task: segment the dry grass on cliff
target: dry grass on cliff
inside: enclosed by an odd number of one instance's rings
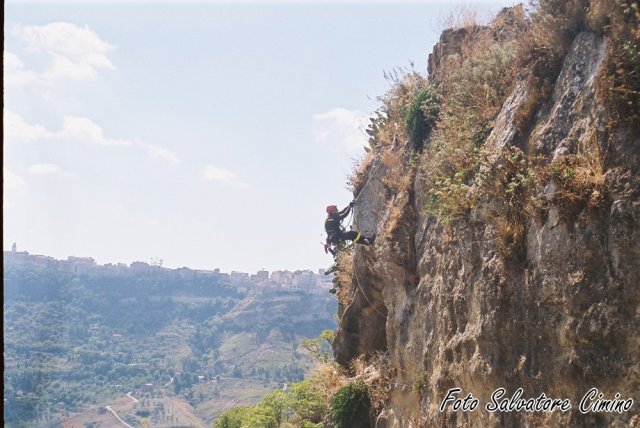
[[[617,121],[640,127],[640,1],[633,0],[539,0],[531,17],[530,29],[518,39],[519,49],[519,68],[530,70],[534,90],[548,91],[559,72],[562,61],[574,37],[581,31],[591,31],[607,37],[608,43],[608,53],[599,82],[599,94],[608,104]],[[524,119],[529,119],[537,108],[528,108],[528,115],[521,111],[518,121],[522,123]]]
[[[326,398],[327,402],[328,403],[338,390],[347,384],[349,380],[345,370],[337,364],[321,364],[312,375],[310,381],[319,386],[319,390],[321,390]]]
[[[330,406],[332,400],[338,391],[348,385],[360,380],[366,385],[368,394],[371,401],[372,407],[377,413],[381,410],[386,402],[388,401],[391,381],[391,373],[387,354],[377,352],[367,358],[361,356],[351,361],[349,365],[348,370],[336,364],[321,364],[310,377],[310,381],[314,384],[317,390],[321,392],[326,402],[327,406]]]
[[[338,301],[341,305],[346,306],[351,303],[352,298],[353,298],[350,292],[353,279],[353,251],[341,251],[338,255],[336,261],[336,275],[335,279],[336,283],[336,294]]]
[[[543,159],[539,157],[528,158],[522,150],[516,147],[505,147],[500,150],[490,154],[484,152],[482,165],[478,174],[478,190],[490,201],[492,207],[488,215],[496,231],[496,242],[498,253],[506,259],[517,261],[524,258],[527,209],[526,205],[529,198],[529,191],[536,183],[538,179],[537,169],[539,164]]]
[[[391,199],[388,203],[387,210],[388,216],[385,222],[383,230],[382,237],[390,237],[397,228],[403,211],[402,207],[394,203]]]
[[[583,25],[585,16],[585,0],[539,0],[531,16],[531,25],[528,31],[518,40],[520,52],[520,67],[533,69],[534,74],[548,73],[555,76],[559,70],[560,63],[573,39]]]
[[[604,71],[599,81],[601,94],[608,103],[611,111],[615,116],[613,120],[633,126],[636,130],[640,129],[640,0],[619,0],[612,6],[610,1],[602,0],[593,0],[590,7],[590,12],[587,17],[588,22],[596,31],[600,30],[608,39],[608,53],[604,67]]]
[[[431,138],[430,144],[422,157],[421,170],[427,186],[432,189],[430,202],[427,206],[427,212],[445,222],[457,218],[475,205],[476,201],[471,191],[482,161],[480,150],[493,127],[495,119],[504,101],[514,86],[516,69],[513,64],[517,54],[515,42],[501,42],[494,39],[489,30],[469,35],[463,46],[463,51],[458,65],[449,69],[443,76],[441,86],[443,97],[440,117]]]
[[[495,220],[497,238],[496,243],[498,253],[505,259],[514,260],[521,260],[525,255],[525,234],[526,230],[523,217],[517,212],[510,211],[504,215],[496,217]]]
[[[366,181],[367,173],[371,174],[370,168],[373,163],[375,156],[375,152],[369,150],[365,155],[360,161],[356,161],[353,166],[351,174],[347,178],[347,185],[351,190],[354,195],[357,195],[363,187]]]
[[[397,194],[409,190],[413,182],[413,175],[410,170],[411,166],[405,166],[403,162],[403,152],[398,149],[394,150],[390,148],[382,152],[380,158],[382,163],[386,168],[386,172],[382,178],[383,183],[395,194]]]
[[[389,398],[391,387],[391,371],[389,365],[388,354],[377,352],[367,358],[361,356],[351,361],[350,366],[351,370],[354,375],[352,380],[359,379],[364,381],[368,388],[369,396],[371,400],[372,407],[380,411]]]
[[[451,8],[450,11],[439,19],[439,27],[443,30],[451,29],[456,30],[462,28],[468,28],[482,25],[487,22],[489,18],[486,13],[478,9],[475,5],[467,4],[462,4]]]
[[[578,148],[577,153],[557,158],[543,169],[540,174],[543,182],[553,181],[557,185],[553,198],[561,209],[561,215],[569,220],[586,207],[598,208],[606,198],[606,192],[604,172],[597,138],[594,130],[590,136],[586,137]]]
[[[385,72],[385,78],[390,82],[391,86],[387,93],[379,97],[380,107],[373,113],[366,131],[369,136],[369,146],[367,154],[354,168],[348,182],[356,195],[364,185],[368,174],[371,174],[371,166],[376,158],[380,158],[389,167],[390,175],[387,179],[389,188],[394,191],[406,187],[406,184],[395,166],[400,165],[404,143],[412,138],[407,129],[407,111],[418,95],[431,87],[427,79],[413,70],[395,69],[390,72]]]

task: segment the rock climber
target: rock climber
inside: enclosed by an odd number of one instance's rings
[[[369,245],[373,243],[374,237],[367,237],[358,232],[353,230],[346,232],[340,222],[348,215],[355,205],[355,201],[352,201],[347,207],[340,211],[336,205],[331,205],[327,206],[326,211],[328,215],[325,221],[325,230],[327,234],[327,238],[325,246],[325,253],[329,252],[334,256],[336,256],[336,248],[346,241],[352,241],[358,244]]]

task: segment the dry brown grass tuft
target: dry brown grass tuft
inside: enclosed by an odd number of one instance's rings
[[[371,173],[370,170],[374,160],[377,152],[371,150],[366,153],[362,159],[354,164],[351,175],[347,179],[347,184],[351,190],[353,194],[357,195],[364,185],[366,181],[367,173]]]
[[[516,129],[519,135],[525,135],[531,128],[536,114],[544,103],[550,98],[553,86],[552,81],[547,77],[541,77],[531,74],[527,77],[528,81],[529,93],[524,103],[518,106],[515,112],[513,120]]]
[[[512,211],[494,219],[496,227],[497,236],[497,251],[503,258],[518,260],[524,256],[525,246],[525,230],[524,218],[516,212]]]
[[[569,214],[574,213],[585,206],[593,208],[597,207],[603,200],[605,194],[604,183],[604,178],[601,167],[594,165],[591,158],[582,154],[564,156],[554,161],[550,166],[549,174],[559,184],[559,188],[556,190],[554,199],[565,208],[565,212]]]
[[[319,386],[319,390],[323,392],[328,404],[331,398],[337,391],[348,383],[349,379],[346,373],[346,371],[336,364],[322,364],[312,375],[310,379],[312,383]]]
[[[585,208],[599,208],[607,197],[604,173],[599,147],[595,131],[593,131],[590,136],[584,139],[577,149],[577,153],[556,158],[549,164],[544,167],[540,168],[538,188],[542,188],[547,183],[555,183],[555,189],[552,200],[560,209],[560,216],[566,221],[570,221],[581,211]]]
[[[386,166],[386,172],[382,178],[383,184],[395,194],[397,194],[408,190],[413,182],[413,175],[410,170],[410,166],[405,166],[403,163],[403,155],[400,149],[393,150],[392,148],[385,149],[380,156],[381,163]]]
[[[375,409],[381,410],[389,397],[391,381],[391,375],[387,353],[377,352],[367,358],[361,356],[351,361],[350,367],[355,379],[362,379],[367,386],[372,405]]]
[[[469,4],[461,4],[463,5],[458,5],[450,9],[450,11],[439,19],[439,27],[443,30],[451,29],[454,30],[462,28],[469,28],[485,24],[489,20],[486,12],[479,10],[477,6]]]
[[[394,200],[390,200],[388,204],[388,208],[389,215],[385,223],[383,231],[382,236],[386,238],[390,237],[397,228],[402,214],[402,208],[392,202]]]

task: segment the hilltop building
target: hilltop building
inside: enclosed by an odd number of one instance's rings
[[[239,293],[247,293],[261,290],[268,291],[300,292],[314,294],[326,293],[332,286],[332,275],[324,275],[324,270],[320,269],[317,274],[310,270],[284,271],[276,271],[270,272],[264,269],[259,270],[255,274],[233,271],[229,274],[220,272],[219,267],[212,270],[196,270],[185,267],[177,269],[169,269],[156,264],[151,264],[141,261],[135,261],[128,265],[124,263],[98,265],[94,258],[70,256],[65,260],[58,260],[48,256],[30,254],[26,251],[18,252],[15,242],[9,251],[4,251],[4,264],[5,268],[13,266],[29,267],[35,269],[52,269],[72,274],[93,275],[104,275],[126,277],[132,275],[173,275],[183,279],[192,279],[198,277],[210,278],[229,283],[234,286]]]

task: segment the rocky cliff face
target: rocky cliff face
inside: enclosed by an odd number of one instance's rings
[[[336,360],[345,365],[353,358],[378,351],[387,353],[392,374],[388,400],[377,420],[376,427],[457,426],[632,426],[640,422],[640,379],[640,137],[634,124],[611,121],[596,83],[602,74],[609,39],[585,30],[574,37],[549,96],[536,105],[531,124],[525,131],[518,130],[513,116],[530,101],[532,80],[522,73],[496,118],[483,146],[495,154],[499,149],[517,147],[530,156],[544,156],[546,165],[558,165],[575,155],[585,157],[592,185],[580,188],[581,198],[570,198],[564,181],[552,173],[540,178],[538,186],[529,188],[524,198],[539,201],[539,210],[521,214],[520,245],[502,246],[504,230],[490,215],[501,197],[486,196],[462,217],[446,223],[424,212],[431,191],[411,164],[411,145],[400,140],[390,149],[402,154],[402,164],[413,183],[403,192],[391,193],[384,183],[389,170],[377,155],[369,164],[359,190],[355,224],[361,231],[378,233],[380,237],[372,247],[357,246],[353,258],[352,300],[339,308],[340,322],[334,346]],[[484,407],[498,388],[505,388],[507,398],[522,387],[522,398],[552,397],[571,400],[571,410],[547,412],[488,412]],[[622,412],[579,412],[580,399],[594,386],[608,398],[633,398],[632,409]],[[430,67],[432,80],[448,55],[459,53],[458,32],[448,32],[434,50]],[[461,388],[458,397],[463,398],[469,393],[480,400],[478,409],[468,412],[438,409],[450,388]],[[489,163],[501,163],[501,157],[496,155]]]

